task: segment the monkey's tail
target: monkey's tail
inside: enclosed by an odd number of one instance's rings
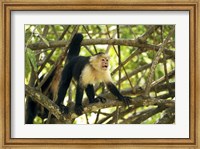
[[[69,61],[74,57],[79,55],[81,43],[83,39],[83,35],[79,33],[75,34],[70,44],[69,49],[68,56],[67,57],[67,61]]]

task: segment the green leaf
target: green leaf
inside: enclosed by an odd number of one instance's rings
[[[30,63],[27,52],[25,52],[25,78],[27,79],[28,78],[30,73],[31,73],[31,67]]]
[[[30,27],[30,25],[25,25],[25,30],[29,29]]]
[[[32,64],[33,67],[35,72],[37,72],[37,63],[35,55],[35,52],[28,48],[27,49],[26,51],[29,62],[31,63],[30,65],[31,67],[31,64]]]
[[[34,118],[34,119],[33,123],[36,124],[43,124],[43,121],[41,117],[37,116]]]

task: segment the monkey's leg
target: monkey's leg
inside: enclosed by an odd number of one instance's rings
[[[61,79],[59,84],[58,95],[56,103],[60,108],[62,113],[63,113],[67,114],[68,112],[68,108],[63,105],[63,101],[66,94],[67,90],[68,89],[72,78],[72,74],[70,70],[68,65],[67,64],[63,70]]]
[[[105,103],[106,101],[106,99],[100,96],[98,96],[95,98],[94,99],[95,95],[94,89],[93,85],[91,85],[89,84],[86,88],[85,90],[89,100],[89,103],[96,103],[100,101],[100,102]]]
[[[82,102],[83,94],[84,90],[83,89],[79,83],[77,85],[76,94],[76,98],[75,109],[75,113],[78,115],[82,115],[83,113],[82,114],[83,110]]]

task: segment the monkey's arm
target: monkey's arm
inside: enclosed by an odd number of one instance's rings
[[[100,101],[100,102],[105,103],[106,101],[106,99],[100,96],[97,96],[95,99],[95,93],[93,85],[89,84],[86,88],[85,90],[88,98],[89,99],[89,103],[96,103]]]
[[[94,103],[95,92],[94,89],[93,85],[89,84],[86,88],[85,90],[88,98],[89,99],[89,103]]]
[[[130,102],[129,98],[125,97],[122,95],[121,94],[116,87],[112,82],[107,82],[109,83],[106,83],[108,89],[111,93],[117,97],[118,97],[118,99],[123,101],[126,106],[129,106]]]

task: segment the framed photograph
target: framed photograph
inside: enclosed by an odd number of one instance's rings
[[[56,2],[49,0],[45,0],[41,2],[32,2],[24,0],[10,2],[6,1],[1,2],[2,18],[1,36],[2,40],[1,61],[1,108],[2,148],[8,148],[22,147],[57,148],[61,147],[80,148],[88,147],[97,148],[183,148],[199,148],[199,96],[198,91],[199,81],[198,77],[199,65],[199,41],[199,21],[198,17],[199,1],[186,1],[182,2],[176,1],[149,1],[145,2],[135,1],[82,1],[66,1]]]

